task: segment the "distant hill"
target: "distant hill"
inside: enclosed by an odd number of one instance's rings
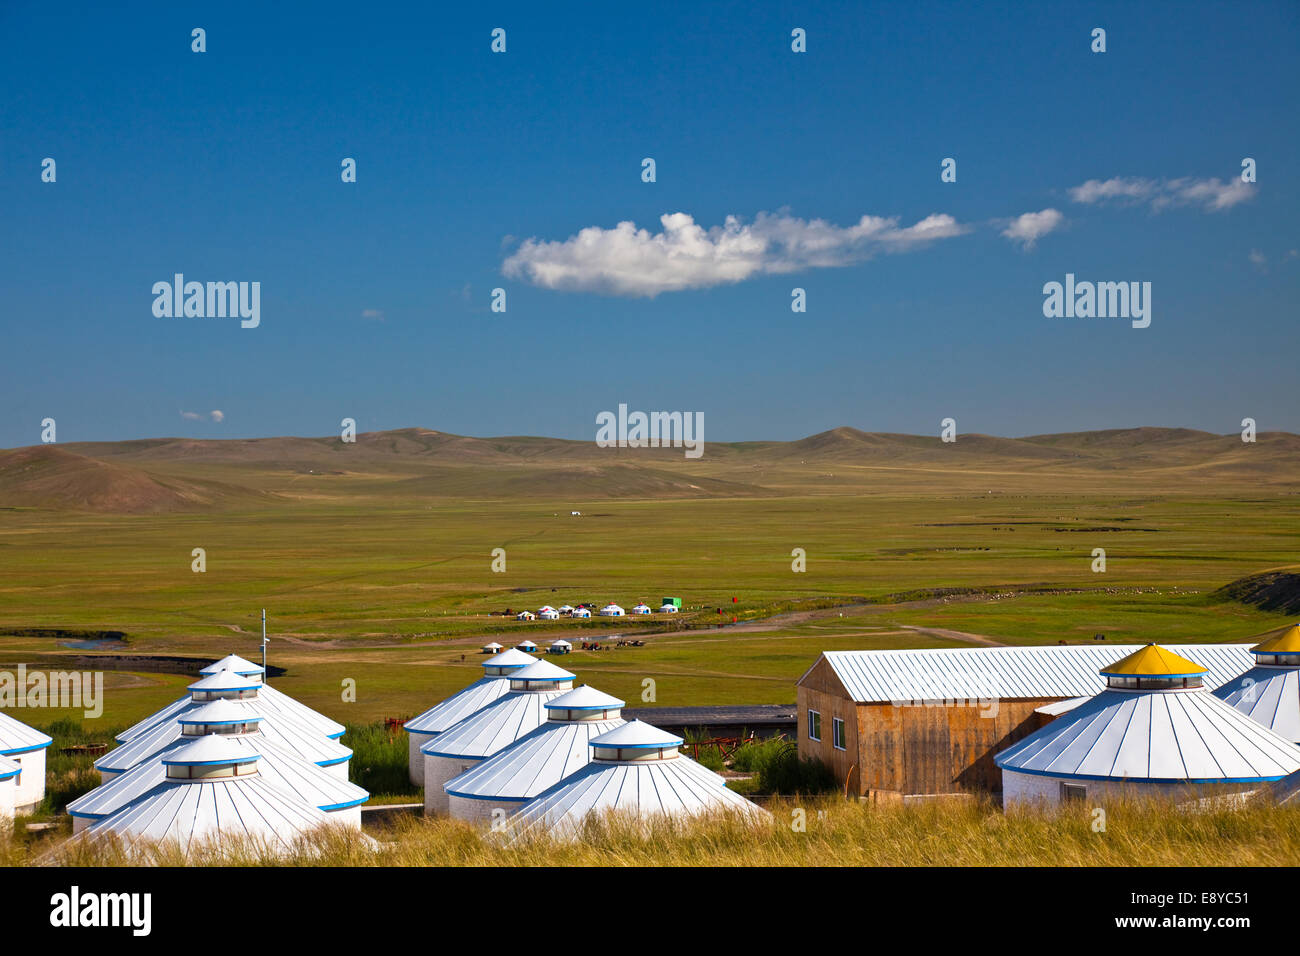
[[[38,446],[0,452],[0,507],[30,507],[127,514],[266,506],[273,503],[397,501],[443,497],[556,499],[733,497],[820,494],[890,494],[1141,493],[1176,491],[1216,494],[1267,488],[1294,492],[1300,467],[1300,436],[1279,432],[1261,433],[1255,444],[1196,430],[1148,427],[1010,438],[965,433],[949,444],[934,436],[874,433],[842,426],[798,440],[706,444],[703,458],[686,459],[681,448],[599,448],[593,442],[521,436],[479,438],[417,428],[358,434],[355,444],[334,437],[207,440],[176,438]]]
[[[1230,600],[1248,604],[1266,611],[1289,614],[1300,614],[1300,566],[1296,566],[1257,573],[1235,580],[1217,591],[1212,595],[1222,600]]]

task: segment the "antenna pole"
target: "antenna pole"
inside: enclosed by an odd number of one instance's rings
[[[267,645],[266,626],[266,611],[264,607],[262,610],[262,646],[261,644],[262,656],[263,680],[265,683],[267,677],[266,670],[266,649]]]

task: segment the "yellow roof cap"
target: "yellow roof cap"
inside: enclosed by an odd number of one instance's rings
[[[1149,644],[1117,662],[1102,669],[1099,673],[1107,676],[1144,677],[1184,677],[1206,674],[1208,669],[1154,644]]]
[[[1300,624],[1290,624],[1259,635],[1261,642],[1251,649],[1252,653],[1261,654],[1300,654]]]

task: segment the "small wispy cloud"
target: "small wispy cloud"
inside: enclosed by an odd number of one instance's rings
[[[864,215],[856,224],[840,227],[821,219],[805,220],[782,214],[759,213],[751,224],[729,215],[723,225],[703,228],[688,214],[679,212],[660,216],[662,231],[653,233],[626,220],[609,229],[593,225],[560,242],[529,238],[502,263],[503,274],[546,288],[565,291],[588,291],[620,296],[653,297],[665,292],[736,283],[759,276],[789,273],[814,268],[842,267],[868,259],[880,252],[899,253],[964,234],[970,230],[948,214],[933,214],[905,227],[897,219]]]
[[[1058,209],[1048,208],[1040,211],[1025,213],[1011,220],[1001,232],[1002,236],[1014,242],[1020,243],[1024,249],[1032,249],[1038,240],[1059,228],[1066,219]]]
[[[362,318],[379,321],[384,321],[384,313],[382,310],[374,309],[364,309],[361,314]]]
[[[1147,204],[1154,210],[1190,205],[1199,206],[1205,211],[1221,211],[1253,198],[1256,187],[1239,179],[1221,180],[1217,178],[1202,178],[1152,179],[1115,177],[1107,180],[1092,179],[1068,190],[1071,199],[1076,203],[1130,205]]]
[[[212,421],[219,423],[223,422],[225,417],[224,413],[220,410],[214,410],[209,413]]]
[[[214,422],[219,423],[223,422],[225,417],[224,413],[220,410],[214,410],[206,414],[190,411],[181,411],[180,414],[183,419],[194,421],[209,419]]]
[[[201,420],[203,416],[199,413],[187,411],[181,411],[180,414],[183,419],[190,420]]]

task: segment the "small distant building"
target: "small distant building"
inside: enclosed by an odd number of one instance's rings
[[[561,639],[551,643],[549,647],[549,653],[558,655],[567,654],[572,651],[572,643],[565,640]]]
[[[557,609],[562,616],[571,616],[574,610],[573,606],[566,604]]]
[[[519,612],[516,616],[516,620],[521,621],[532,621],[536,620],[536,615],[532,612],[526,610]]]
[[[1003,805],[1018,803],[1058,804],[1072,799],[1094,800],[1123,795],[1154,795],[1193,798],[1251,792],[1300,771],[1300,748],[1208,692],[1203,683],[1208,669],[1157,645],[1148,645],[1101,669],[1107,688],[995,757],[1003,774]]]
[[[539,617],[546,620],[557,620],[561,616],[559,611],[552,608],[547,609],[539,612]]]
[[[680,606],[666,603],[659,608],[659,613],[678,613],[680,610]]]
[[[643,614],[647,615],[652,613],[652,609],[647,605],[643,603],[639,603],[632,608],[632,613],[637,614]]]
[[[609,603],[600,609],[599,614],[602,616],[624,616],[626,611],[620,606],[613,603]]]
[[[578,607],[573,610],[572,617],[577,618],[590,618],[592,615],[590,609],[585,607]]]
[[[671,605],[678,610],[680,610],[682,606],[682,602],[681,598],[675,597],[664,597],[660,603],[665,606]]]
[[[516,649],[525,653],[530,654],[536,653],[538,649],[538,645],[534,642],[530,640],[525,640],[516,645]]]
[[[10,815],[26,813],[36,809],[44,799],[46,790],[46,752],[53,742],[49,736],[0,712],[0,775],[4,775],[7,782],[0,785],[8,790],[12,799],[9,805]],[[1,807],[4,799],[0,796]]]
[[[502,645],[496,642],[490,642],[482,647],[482,653],[492,655],[499,654],[504,649]]]

